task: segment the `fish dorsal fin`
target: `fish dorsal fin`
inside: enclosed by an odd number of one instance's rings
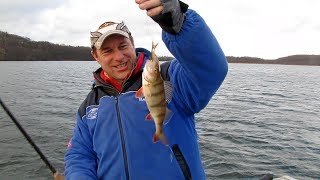
[[[170,110],[171,109],[166,108],[166,113],[165,118],[163,124],[164,125],[165,125],[169,123],[174,113]]]
[[[155,44],[152,40],[152,44],[151,55],[151,61],[154,61],[158,59],[156,56],[155,51],[156,46],[157,48],[158,43]]]

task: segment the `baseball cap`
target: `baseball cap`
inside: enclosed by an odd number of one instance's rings
[[[128,38],[132,35],[131,34],[129,30],[125,24],[123,23],[125,22],[117,23],[109,21],[102,24],[100,26],[96,31],[89,33],[91,34],[90,38],[91,42],[91,48],[95,47],[99,50],[104,41],[107,37],[113,34],[119,34],[124,36]]]

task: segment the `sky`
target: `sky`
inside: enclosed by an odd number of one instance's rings
[[[189,4],[189,8],[195,10],[203,17],[217,39],[226,56],[244,56],[257,57],[267,59],[274,59],[291,55],[302,54],[313,54],[320,55],[320,13],[319,9],[320,5],[320,0],[207,0],[184,0],[185,3]],[[136,47],[143,47],[150,50],[152,41],[159,42],[156,52],[159,56],[172,56],[161,40],[161,29],[151,18],[147,16],[145,11],[139,9],[134,0],[121,0],[115,1],[99,0],[0,0],[0,31],[4,31],[8,33],[30,38],[35,41],[47,41],[52,43],[76,46],[90,46],[90,31],[96,30],[99,25],[106,21],[125,22],[132,33],[135,40]]]

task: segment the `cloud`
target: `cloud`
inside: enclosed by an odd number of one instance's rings
[[[39,17],[40,13],[48,9],[53,9],[59,6],[63,3],[63,0],[47,1],[30,0],[26,1],[16,0],[5,0],[0,2],[0,20],[2,27],[0,28],[3,28],[3,26],[9,26],[10,28],[14,27],[18,27],[20,26],[14,26],[24,21],[28,23],[33,23],[37,22],[37,18]]]
[[[300,0],[263,0],[259,1],[251,0],[226,0],[222,1],[204,0],[185,0],[189,7],[197,11],[206,21],[218,40],[226,55],[239,56],[253,56],[271,59],[299,53],[310,54],[318,54],[320,53],[317,49],[320,45],[320,24],[318,20],[318,8],[320,5],[320,0],[310,0],[306,1]],[[161,55],[171,55],[164,45],[161,41],[161,28],[149,18],[144,11],[140,10],[133,0],[128,1],[84,0],[61,0],[49,1],[29,0],[25,1],[19,0],[2,0],[0,3],[0,30],[27,37],[33,40],[40,41],[47,41],[60,44],[64,44],[76,46],[89,46],[89,32],[94,30],[102,23],[106,21],[124,21],[128,26],[135,39],[136,46],[150,49],[152,40],[160,43],[157,49],[157,53]]]
[[[64,0],[49,1],[27,0],[29,1],[13,0],[5,0],[0,2],[0,25],[2,31],[7,31],[14,34],[30,37],[31,33],[32,32],[37,31],[33,28],[36,26],[44,23],[41,16],[45,11],[50,10],[57,8],[62,5],[63,1]],[[41,32],[38,33],[41,34]]]
[[[33,15],[25,16],[15,23],[9,22],[7,28],[11,34],[12,33],[25,36],[37,41],[49,41],[55,43],[61,44],[89,46],[89,35],[90,31],[94,31],[100,24],[106,21],[115,21],[117,22],[124,21],[128,26],[135,38],[138,46],[143,46],[147,41],[151,43],[151,37],[158,37],[158,41],[161,41],[161,30],[159,26],[153,22],[150,18],[146,16],[145,12],[140,10],[137,6],[134,1],[130,2],[124,1],[115,2],[96,0],[87,1],[83,0],[69,0],[53,7],[47,4],[43,5],[37,5],[38,10],[33,12]],[[12,14],[15,16],[21,16],[27,12],[18,10]],[[20,27],[18,26],[27,27],[19,29],[12,27]],[[32,8],[32,3],[28,5]],[[18,5],[22,7],[23,3]],[[13,2],[10,6],[14,6]],[[24,29],[30,29],[27,31]]]
[[[296,54],[319,54],[320,52],[315,48],[320,46],[319,31],[317,33],[314,28],[319,21],[317,19],[319,13],[317,9],[320,5],[318,1],[285,0],[279,1],[272,0],[264,1],[245,0],[239,1],[226,0],[211,9],[212,15],[211,19],[215,18],[220,20],[211,21],[209,16],[205,16],[208,23],[215,33],[226,55],[243,56],[253,56],[271,59]],[[214,11],[219,11],[216,17]]]

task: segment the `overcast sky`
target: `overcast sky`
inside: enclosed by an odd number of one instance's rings
[[[248,56],[272,59],[297,54],[320,54],[320,13],[319,9],[320,5],[320,0],[207,0],[185,0],[190,6],[190,8],[196,10],[206,21],[212,30],[219,42],[224,52],[228,56]],[[10,33],[26,37],[36,41],[48,41],[54,43],[76,46],[89,46],[89,32],[94,30],[102,23],[106,21],[123,21],[127,24],[135,39],[135,43],[137,47],[151,48],[151,41],[161,41],[161,29],[142,11],[137,6],[134,0],[122,0],[116,1],[98,0],[0,0],[0,30]],[[157,49],[157,55],[171,55],[162,42]]]

